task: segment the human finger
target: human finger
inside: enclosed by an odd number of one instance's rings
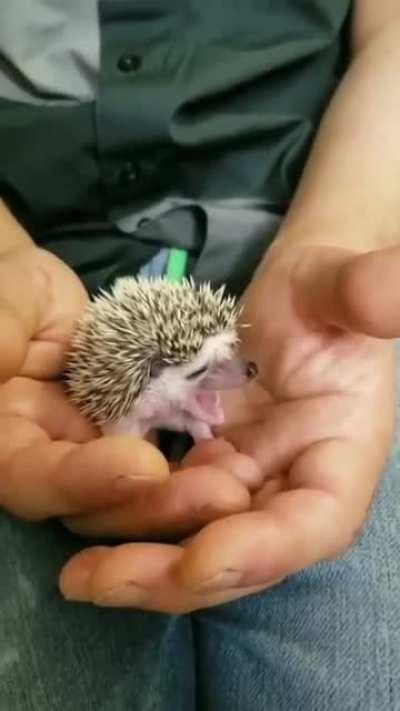
[[[200,443],[191,450],[182,461],[183,468],[208,464],[229,472],[246,486],[250,491],[254,491],[259,488],[263,480],[263,473],[261,468],[255,460],[249,456],[240,452],[236,451],[232,444],[221,438],[209,440]]]
[[[0,505],[16,515],[31,520],[40,520],[55,516],[62,516],[108,506],[124,501],[135,494],[138,488],[167,478],[169,474],[168,464],[159,451],[148,442],[130,437],[106,437],[80,444],[61,440],[53,442],[44,430],[35,423],[17,416],[8,415],[0,419]]]
[[[60,382],[35,380],[30,378],[14,377],[0,387],[0,414],[17,416],[31,421],[37,424],[54,440],[64,439],[73,442],[82,442],[94,439],[100,435],[97,428],[84,417],[68,398]]]
[[[53,255],[32,245],[0,256],[0,382],[6,381],[14,375],[22,374],[29,377],[42,378],[52,378],[61,372],[64,364],[65,352],[75,323],[88,301],[88,297],[82,283],[69,267]]]
[[[294,272],[293,282],[299,307],[303,307],[308,317],[315,317],[326,324],[380,338],[394,338],[400,336],[400,296],[398,286],[400,279],[400,247],[356,254],[342,250],[309,250],[309,254],[301,260],[298,268]]]
[[[202,608],[217,605],[226,598],[226,592],[218,592],[200,596],[185,589],[178,583],[174,575],[174,569],[182,556],[182,550],[179,546],[145,543],[129,543],[110,548],[104,546],[85,549],[70,559],[61,572],[59,583],[61,592],[67,601],[91,603],[103,607],[136,608],[173,614],[183,614]],[[231,600],[243,595],[243,591],[231,590]],[[247,589],[247,594],[256,592],[256,588]]]
[[[127,502],[121,505],[78,516],[73,516],[64,521],[71,530],[84,536],[130,538],[150,540],[183,537],[196,531],[211,521],[250,508],[250,498],[247,488],[228,472],[213,466],[202,465],[174,473],[168,480],[157,485],[141,489]]]

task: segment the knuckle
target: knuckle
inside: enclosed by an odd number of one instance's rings
[[[4,418],[7,424],[7,441],[2,441],[0,460],[0,506],[12,514],[27,521],[35,522],[44,520],[51,517],[44,502],[48,499],[45,494],[40,494],[40,488],[36,486],[32,479],[30,467],[34,453],[31,449],[29,440],[25,442],[23,420],[21,424],[21,430],[18,423],[11,422]]]
[[[18,415],[23,413],[30,394],[29,384],[24,378],[15,377],[0,387],[0,413]]]

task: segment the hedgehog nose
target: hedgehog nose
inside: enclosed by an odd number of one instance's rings
[[[246,367],[246,376],[248,380],[254,379],[258,373],[258,369],[256,364],[254,362],[248,361]]]

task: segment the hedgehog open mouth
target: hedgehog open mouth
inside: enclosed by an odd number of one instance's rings
[[[224,421],[224,415],[220,400],[220,396],[218,392],[214,390],[204,390],[199,388],[188,401],[185,406],[185,411],[193,417],[212,426],[222,425]]]
[[[200,389],[197,393],[196,400],[199,406],[200,410],[202,410],[207,419],[205,421],[212,425],[218,425],[224,423],[224,415],[221,403],[220,394],[216,391],[202,390]]]

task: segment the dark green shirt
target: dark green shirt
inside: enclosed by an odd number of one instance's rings
[[[221,281],[240,268],[244,281],[267,243],[268,224],[272,235],[291,198],[321,115],[345,67],[347,23],[351,0],[103,0],[71,1],[31,0],[29,17],[24,0],[2,0],[0,15],[0,189],[6,201],[38,241],[57,252],[80,270],[90,287],[135,269],[164,243],[184,243],[192,251],[192,264],[199,263],[201,277],[209,273],[215,282],[222,267]],[[262,234],[259,217],[262,213],[270,215]],[[252,209],[257,215],[258,233],[252,222]],[[241,218],[244,228],[236,230]]]

